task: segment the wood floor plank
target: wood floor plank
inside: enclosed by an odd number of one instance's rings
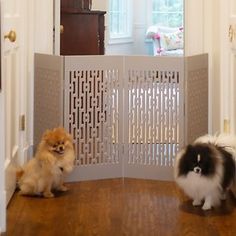
[[[7,235],[12,236],[92,236],[170,236],[196,235],[205,236],[212,236],[223,235],[231,236],[236,235],[236,202],[231,194],[221,207],[205,212],[198,207],[193,207],[191,203],[173,182],[167,182],[146,180],[128,179],[108,179],[110,180],[87,181],[67,184],[70,189],[68,193],[57,194],[55,198],[51,199],[38,198],[34,197],[24,197],[16,193],[11,201],[7,210]]]

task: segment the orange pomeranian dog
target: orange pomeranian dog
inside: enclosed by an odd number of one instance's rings
[[[21,195],[42,195],[47,198],[54,197],[53,190],[66,191],[68,190],[64,183],[64,176],[72,171],[74,166],[75,154],[72,141],[72,137],[63,128],[59,127],[52,130],[48,130],[44,133],[41,141],[36,151],[35,157],[33,158],[21,168],[23,169],[17,173],[18,183]]]

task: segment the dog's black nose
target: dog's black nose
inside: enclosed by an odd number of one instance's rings
[[[201,168],[199,167],[195,167],[194,170],[195,173],[201,173]]]
[[[61,146],[59,147],[60,151],[63,151],[65,149]]]

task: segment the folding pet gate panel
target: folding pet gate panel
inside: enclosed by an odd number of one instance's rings
[[[191,57],[158,57],[136,56],[55,56],[36,54],[35,59],[35,81],[34,144],[37,145],[44,130],[50,128],[62,125],[73,135],[76,153],[76,168],[67,180],[72,181],[107,178],[126,177],[168,180],[173,179],[173,166],[176,154],[180,147],[193,140],[200,135],[207,133],[208,125],[208,74],[207,55],[199,55]]]

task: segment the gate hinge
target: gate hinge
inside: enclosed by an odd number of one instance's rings
[[[20,131],[24,131],[25,129],[26,123],[25,119],[25,115],[21,115],[20,118]]]
[[[224,119],[224,125],[223,130],[224,128],[224,133],[228,133],[226,134],[230,133],[230,120],[228,119]]]

